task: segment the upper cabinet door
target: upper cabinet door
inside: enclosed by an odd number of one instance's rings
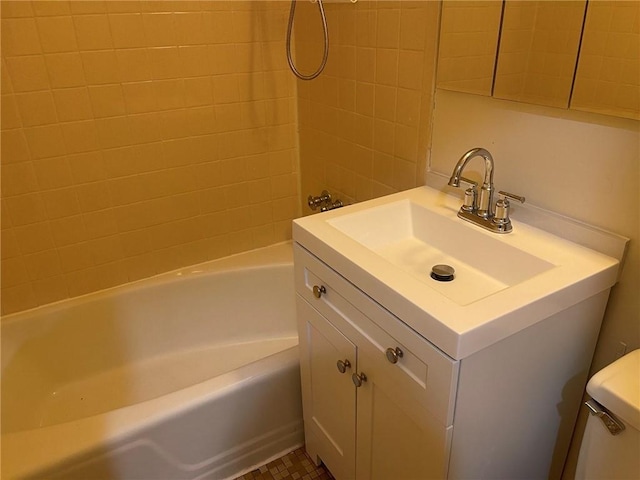
[[[533,1],[505,0],[504,12],[493,94],[497,98],[564,108],[568,107],[578,55],[586,5],[586,1]]]
[[[590,0],[585,25],[580,56],[571,103],[571,109],[581,110],[640,120],[640,2],[633,1]]]
[[[548,0],[534,1],[512,0],[466,1],[443,0],[436,87],[445,89],[540,105],[579,110],[640,120],[640,1],[590,0]]]
[[[502,9],[502,2],[492,0],[466,1],[444,0],[442,9],[440,42],[437,75],[437,87],[449,90],[491,96]]]

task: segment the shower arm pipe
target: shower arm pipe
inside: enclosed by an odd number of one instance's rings
[[[301,80],[311,80],[316,78],[325,68],[328,57],[329,43],[327,21],[322,0],[316,0],[318,5],[323,27],[324,45],[323,57],[319,68],[313,73],[309,75],[304,75],[298,71],[293,61],[291,53],[291,38],[296,5],[296,0],[291,0],[291,5],[288,22],[286,42],[286,51],[288,64],[293,73]]]

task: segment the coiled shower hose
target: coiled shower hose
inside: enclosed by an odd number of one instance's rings
[[[286,46],[287,60],[290,68],[297,77],[302,80],[311,80],[317,77],[322,72],[326,65],[328,54],[329,46],[328,31],[325,13],[322,0],[317,0],[319,10],[322,22],[324,41],[324,51],[321,63],[318,69],[313,73],[309,75],[304,75],[298,71],[293,61],[291,53],[291,37],[293,26],[296,4],[296,0],[291,0],[291,5],[288,24],[286,42]]]

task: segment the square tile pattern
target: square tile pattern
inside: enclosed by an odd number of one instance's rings
[[[60,0],[52,1],[5,0],[1,1],[0,138],[2,143],[1,228],[1,314],[8,314],[145,278],[167,271],[287,240],[291,238],[291,220],[299,215],[296,84],[286,62],[284,35],[289,4],[282,1],[126,1]]]
[[[236,479],[237,480],[310,480],[314,479],[321,480],[333,480],[334,478],[326,468],[322,465],[318,466],[314,465],[302,447],[260,467]]]
[[[305,196],[327,189],[346,204],[417,186],[426,168],[439,16],[439,1],[391,1],[327,2],[326,13],[331,32],[331,51],[325,72],[314,82],[296,82],[284,55],[289,1],[182,0],[178,1],[1,0],[0,134],[2,143],[2,259],[1,314],[9,314],[156,275],[160,273],[290,239],[292,219],[309,212]],[[297,63],[303,73],[317,69],[323,39],[316,3],[298,2],[294,32]]]

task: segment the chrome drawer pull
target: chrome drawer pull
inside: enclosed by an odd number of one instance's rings
[[[397,363],[399,359],[403,357],[403,351],[398,347],[394,348],[390,347],[386,349],[386,357],[389,362],[393,364]]]
[[[326,294],[326,290],[325,286],[321,285],[322,286],[314,285],[313,288],[313,293],[316,298],[319,298],[323,295],[321,294]]]
[[[352,380],[355,386],[358,387],[363,386],[361,385],[367,381],[367,377],[366,376],[362,371],[359,376],[357,373],[352,374]]]
[[[347,369],[351,367],[351,365],[348,359],[343,360],[338,360],[336,366],[337,364],[337,368],[340,373],[345,373]]]

